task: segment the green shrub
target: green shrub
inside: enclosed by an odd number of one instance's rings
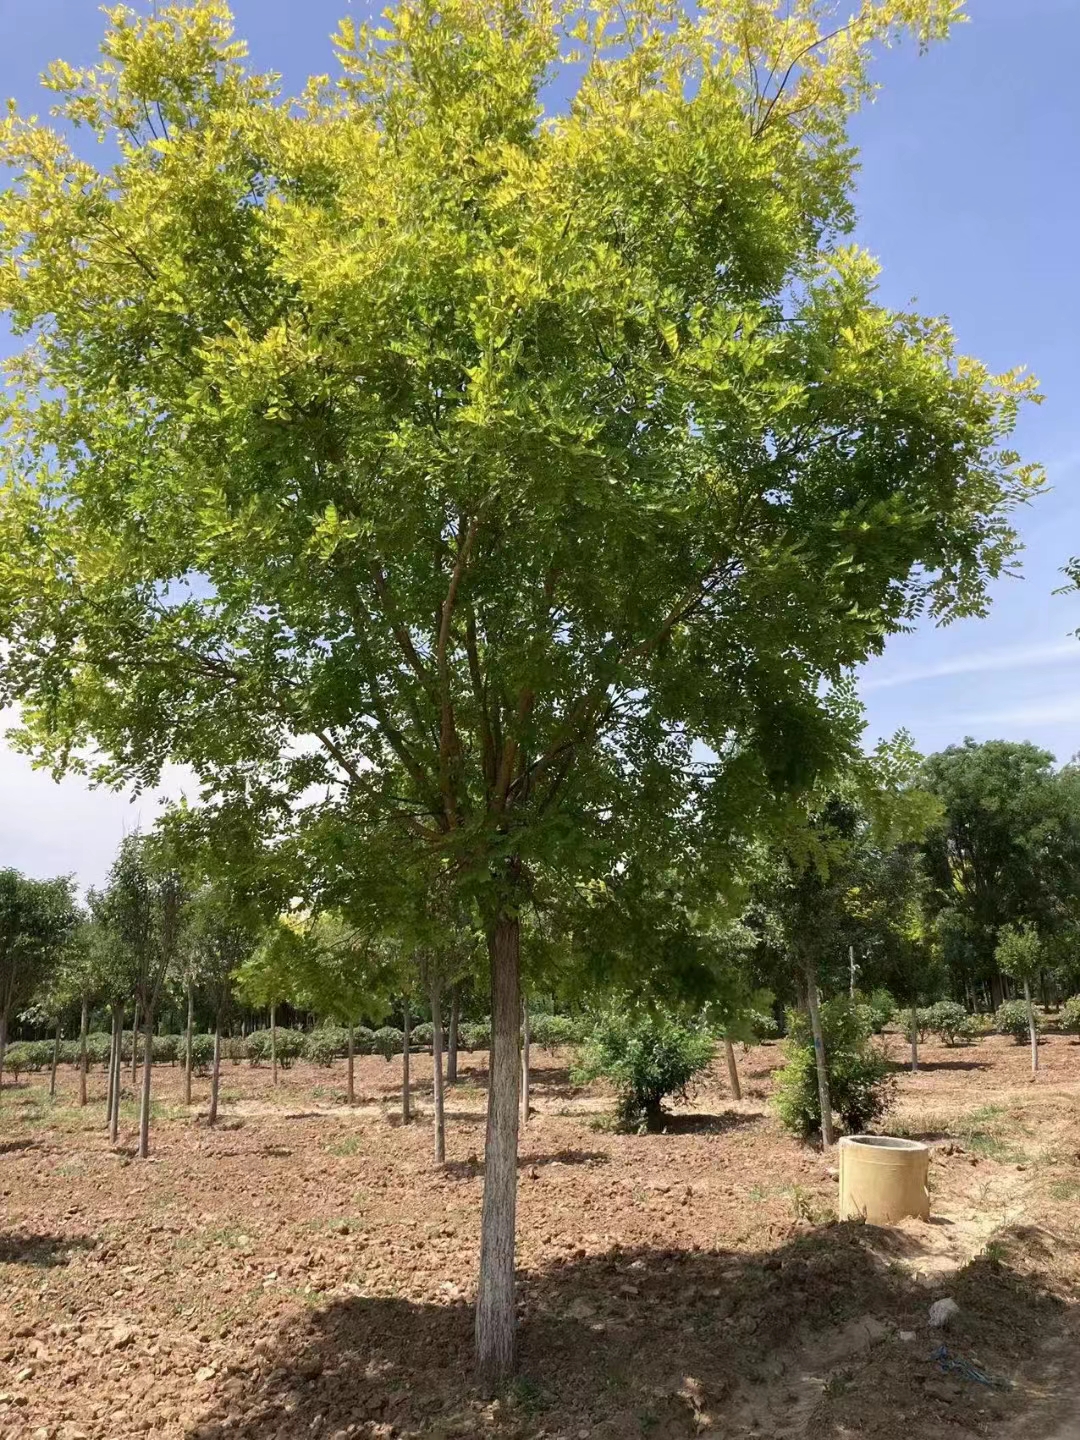
[[[304,1032],[283,1026],[276,1028],[276,1056],[278,1064],[284,1068],[289,1068],[293,1061],[303,1055],[307,1037]],[[268,1028],[251,1032],[247,1038],[247,1050],[250,1063],[257,1065],[264,1062],[270,1064],[272,1053],[272,1031]]]
[[[846,996],[839,996],[820,1006],[832,1105],[848,1133],[860,1133],[887,1109],[896,1082],[884,1053],[872,1041],[865,1006],[852,1005]],[[774,1104],[783,1125],[794,1133],[807,1136],[821,1129],[821,1116],[814,1049],[809,1016],[800,1010],[787,1012],[788,1037],[784,1043],[786,1062],[779,1074]]]
[[[60,1044],[59,1059],[61,1064],[73,1065],[78,1063],[80,1051],[78,1039],[63,1039]]]
[[[191,1054],[193,1070],[203,1074],[212,1066],[214,1051],[215,1039],[214,1035],[205,1033],[193,1033],[192,1038],[192,1045]],[[184,1052],[186,1056],[186,1042]]]
[[[88,1032],[86,1039],[87,1049],[88,1065],[100,1064],[103,1068],[107,1068],[111,1050],[112,1039],[111,1034],[104,1032]],[[79,1045],[76,1041],[76,1062],[78,1058]]]
[[[410,1038],[410,1048],[429,1049],[433,1047],[434,1033],[432,1024],[424,1022],[411,1027]]]
[[[152,1038],[152,1057],[154,1063],[176,1063],[186,1038],[175,1035],[159,1035]]]
[[[664,1126],[663,1100],[670,1095],[685,1099],[690,1081],[709,1066],[715,1054],[715,1040],[706,1030],[665,1015],[614,1007],[599,1017],[586,1039],[574,1077],[576,1083],[585,1083],[602,1076],[617,1090],[619,1122],[628,1129],[656,1131]]]
[[[382,1055],[388,1062],[394,1054],[402,1054],[404,1047],[404,1036],[402,1031],[393,1027],[385,1026],[374,1031],[372,1038],[373,1053]]]
[[[874,1034],[881,1034],[892,1020],[896,1017],[898,1010],[897,1002],[889,991],[882,986],[873,991],[866,1002],[870,1011],[871,1023],[871,1028]]]
[[[994,1018],[995,1028],[998,1033],[1012,1036],[1016,1043],[1021,1044],[1026,1042],[1030,1039],[1027,1002],[1021,1000],[1005,1001],[997,1010]],[[1042,1018],[1036,1010],[1034,1014],[1035,1027],[1037,1032],[1042,1028]]]
[[[1080,994],[1066,1000],[1059,1015],[1059,1024],[1062,1031],[1075,1034],[1080,1033]]]
[[[222,1057],[229,1060],[234,1064],[238,1064],[245,1060],[250,1060],[248,1037],[244,1036],[230,1036],[222,1038]],[[183,1047],[183,1042],[181,1042],[181,1050]]]
[[[354,1032],[354,1052],[361,1055],[370,1055],[374,1053],[374,1031],[367,1026],[357,1026]]]
[[[955,1000],[940,1000],[930,1007],[927,1013],[927,1028],[949,1046],[972,1039],[976,1032],[965,1006]]]
[[[490,1048],[490,1023],[488,1019],[477,1021],[462,1022],[459,1026],[458,1042],[460,1050],[469,1051],[485,1050]]]
[[[303,1054],[305,1059],[322,1066],[329,1067],[347,1045],[346,1033],[329,1027],[321,1027],[306,1035]]]
[[[779,1024],[771,1013],[764,1011],[749,1011],[749,1018],[750,1024],[754,1040],[758,1043],[777,1038],[779,1032]]]
[[[530,1017],[530,1029],[531,1041],[546,1050],[553,1051],[559,1048],[581,1045],[592,1028],[592,1023],[590,1019],[551,1014],[539,1014]]]
[[[5,1070],[9,1072],[16,1082],[21,1072],[36,1068],[29,1064],[31,1046],[29,1042],[16,1041],[9,1044],[5,1052],[4,1062]]]

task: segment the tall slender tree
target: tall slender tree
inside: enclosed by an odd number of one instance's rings
[[[22,706],[25,747],[47,764],[150,785],[168,759],[193,766],[208,798],[301,827],[328,809],[376,866],[403,837],[420,849],[481,915],[490,957],[493,1025],[477,1318],[478,1360],[488,1379],[513,1365],[520,913],[544,868],[590,880],[651,832],[751,833],[771,796],[804,785],[852,745],[829,700],[829,684],[917,614],[976,613],[1014,546],[1006,514],[1040,483],[1003,445],[1030,382],[958,357],[947,326],[879,305],[874,262],[849,245],[855,158],[845,125],[866,94],[870,47],[909,30],[923,43],[947,33],[961,0],[863,0],[853,18],[829,0],[739,0],[682,12],[659,0],[612,7],[404,0],[375,32],[344,22],[335,40],[342,78],[284,101],[273,78],[247,69],[221,0],[201,0],[144,17],[113,11],[99,68],[49,70],[59,114],[107,142],[101,169],[52,129],[8,115],[0,149],[15,178],[0,196],[0,307],[32,343],[9,363],[0,430],[0,631],[6,638],[0,701]],[[571,54],[576,92],[561,114],[545,114],[546,86]]]

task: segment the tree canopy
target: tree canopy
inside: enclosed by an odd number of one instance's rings
[[[329,866],[347,849],[375,887],[397,866],[462,891],[481,908],[492,951],[494,1044],[479,1321],[481,1358],[488,1372],[506,1371],[512,1343],[518,919],[537,872],[612,875],[631,853],[739,844],[770,807],[850,754],[856,730],[835,685],[914,616],[976,614],[1015,549],[1008,513],[1041,482],[1005,443],[1031,382],[959,355],[947,325],[879,304],[874,261],[849,243],[855,158],[845,122],[867,93],[870,47],[912,31],[922,43],[947,34],[959,0],[865,0],[849,23],[815,0],[742,0],[690,12],[648,0],[626,7],[404,0],[376,30],[343,23],[334,41],[341,73],[286,101],[273,77],[249,71],[220,0],[113,12],[97,69],[51,68],[60,119],[106,142],[114,164],[85,160],[62,131],[10,114],[0,130],[0,153],[15,175],[0,199],[0,306],[28,345],[9,364],[0,438],[0,629],[7,638],[0,701],[22,706],[24,747],[55,771],[80,767],[108,783],[154,784],[167,760],[192,765],[212,806],[316,834]],[[575,88],[557,111],[545,103],[557,78]]]

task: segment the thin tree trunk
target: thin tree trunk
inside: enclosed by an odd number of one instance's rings
[[[1033,1075],[1037,1073],[1039,1068],[1038,1041],[1032,997],[1029,982],[1025,978],[1024,983],[1024,997],[1027,1009],[1031,1049],[1031,1069]]]
[[[88,1103],[87,1082],[88,1060],[87,1042],[89,1013],[88,1008],[88,996],[84,993],[82,999],[80,1026],[79,1077],[79,1101],[80,1107],[84,1107]]]
[[[189,979],[187,990],[187,1015],[185,1045],[185,1061],[184,1102],[186,1106],[190,1106],[192,1102],[192,1073],[193,1029],[194,1007],[193,985]]]
[[[59,1019],[55,1024],[54,1041],[51,1064],[50,1083],[50,1099],[55,1098],[56,1086],[56,1079],[59,1055],[61,1027]]]
[[[492,1014],[479,1274],[475,1326],[478,1371],[485,1386],[497,1386],[513,1372],[515,1343],[515,1304],[514,1281],[518,1122],[518,1066],[520,927],[516,916],[500,915],[489,937],[492,999]]]
[[[115,1082],[117,1035],[117,1029],[115,1008],[111,1009],[111,1028],[108,1070],[106,1119],[106,1128],[111,1125]]]
[[[522,997],[521,1060],[521,1126],[527,1127],[529,1114],[530,1096],[530,1059],[531,1029],[527,995]]]
[[[917,1073],[918,1069],[918,1024],[917,1007],[913,1002],[910,1012],[911,1067],[912,1073]]]
[[[347,1070],[347,1102],[350,1107],[355,1106],[354,1062],[355,1054],[355,1046],[354,1025],[350,1023],[348,1029]]]
[[[137,999],[134,1008],[132,1038],[131,1079],[134,1086],[137,1076],[138,1043],[140,1019],[140,1006]]]
[[[434,1123],[434,1156],[437,1164],[443,1164],[446,1158],[445,1135],[445,1113],[443,1071],[443,1033],[440,983],[434,981],[431,986],[433,1083]]]
[[[0,1012],[0,1100],[2,1100],[4,1059],[6,1054],[7,1044],[7,1017],[5,1013]]]
[[[152,1064],[153,1020],[152,1014],[148,1009],[144,1015],[143,1069],[140,1110],[139,1157],[144,1159],[149,1157],[149,1142]],[[137,1049],[138,1032],[133,1030],[133,1049]]]
[[[819,999],[815,968],[812,962],[807,961],[807,998],[813,1038],[821,1115],[821,1131],[823,1148],[831,1147],[835,1139],[831,1108],[831,1104],[824,1039],[820,1016]]]
[[[119,1115],[123,1063],[122,1052],[123,1014],[122,1006],[114,1010],[116,1030],[116,1036],[110,1122],[110,1139],[113,1144],[118,1143]]]
[[[411,1119],[410,1072],[410,1017],[408,1001],[405,1000],[403,1010],[403,1076],[402,1099],[402,1124],[408,1124]]]
[[[738,1073],[734,1048],[729,1038],[725,1035],[724,1039],[725,1055],[730,1085],[734,1100],[742,1100],[741,1087]]]
[[[850,975],[849,990],[850,998],[854,1001],[856,986],[856,970],[854,946],[853,944],[849,946],[849,977]]]
[[[210,1126],[214,1126],[217,1120],[218,1112],[220,1068],[221,1046],[221,1019],[220,1014],[216,1018],[210,1106],[208,1120]]]
[[[270,1008],[271,1034],[272,1085],[276,1087],[278,1083],[278,1070],[276,1044],[276,1004],[272,1003]]]
[[[457,986],[453,985],[451,992],[451,1005],[446,1070],[446,1084],[452,1085],[457,1083],[458,1039],[459,1019],[460,1006]]]

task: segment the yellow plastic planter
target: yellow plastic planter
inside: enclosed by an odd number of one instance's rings
[[[891,1225],[907,1216],[929,1220],[929,1198],[928,1181],[929,1151],[927,1145],[906,1139],[874,1135],[857,1135],[841,1139],[839,1152],[840,1220],[860,1219],[875,1225]]]

